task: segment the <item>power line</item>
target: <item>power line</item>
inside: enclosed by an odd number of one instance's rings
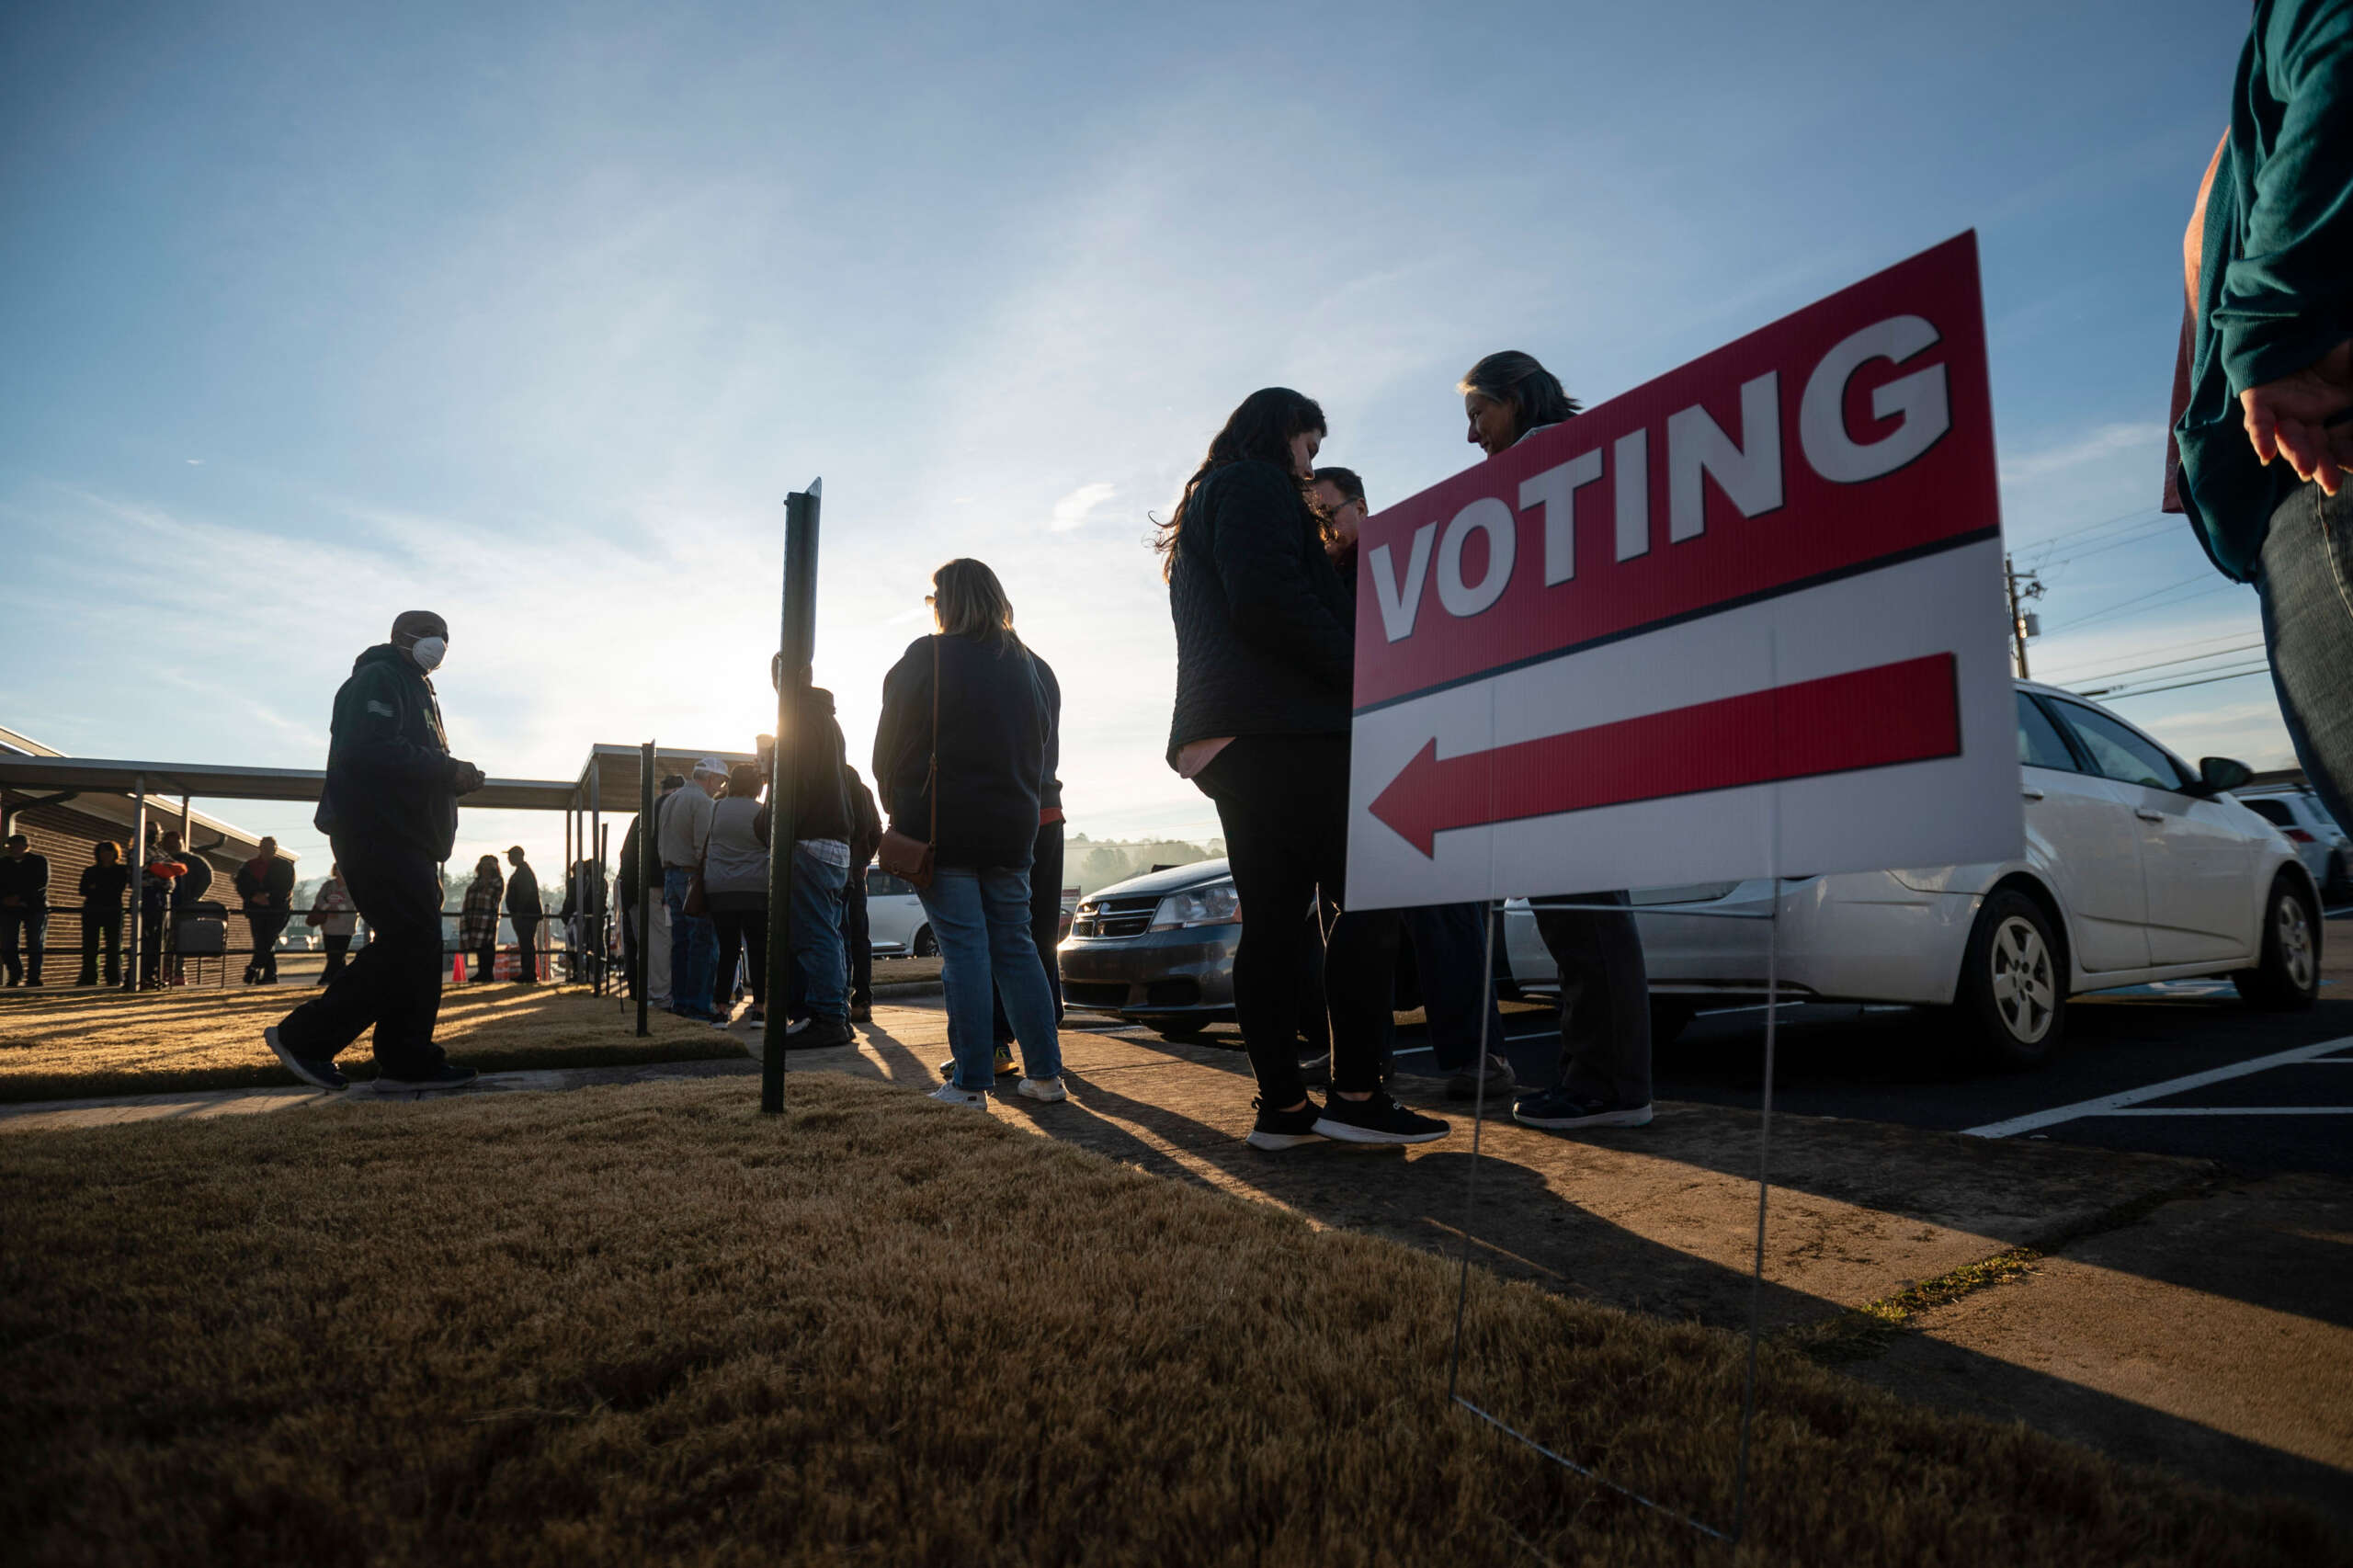
[[[2094,672],[2080,672],[2069,677],[2073,680],[2111,679],[2166,666],[2224,657],[2263,648],[2266,643],[2258,640],[2228,648],[2216,649],[2173,658],[2127,665]]]
[[[2131,607],[2145,605],[2147,601],[2167,596],[2211,578],[2213,574],[2210,568],[2179,582],[2105,607],[2090,614],[2062,624],[2065,628],[2076,628],[2100,620]],[[2188,594],[2171,603],[2177,604],[2239,585],[2226,579],[2217,582],[2198,593]]]
[[[2063,530],[2040,540],[2014,546],[2018,551],[2045,550],[2061,541],[2097,532],[2113,526],[2145,519],[2149,515],[2150,508],[2138,507],[2095,522]]]
[[[2084,691],[2079,694],[2087,697],[2098,697],[2110,701],[2146,696],[2254,676],[2269,674],[2271,666],[2268,663],[2246,669],[2131,690],[2103,689]]]
[[[2169,642],[2109,655],[2106,658],[2095,657],[2073,665],[2062,665],[2061,671],[2075,678],[2099,678],[2099,673],[2090,667],[2103,665],[2114,658],[2139,659],[2145,654],[2170,652],[2186,649],[2211,648],[2215,644],[2233,642],[2249,635],[2244,630],[2180,642]],[[2230,650],[2213,649],[2217,653]]]

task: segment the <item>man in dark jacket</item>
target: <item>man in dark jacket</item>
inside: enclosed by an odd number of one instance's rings
[[[843,928],[848,971],[848,1019],[854,1023],[871,1021],[872,958],[868,904],[868,871],[881,845],[881,824],[875,799],[854,767],[845,763],[843,770],[844,791],[851,817],[851,864],[845,888]]]
[[[290,917],[290,898],[294,882],[293,864],[278,858],[278,844],[274,837],[264,837],[258,845],[258,854],[240,866],[233,879],[251,933],[251,959],[244,975],[245,983],[277,983],[276,946]]]
[[[507,856],[512,870],[506,886],[506,907],[516,934],[517,948],[517,983],[535,983],[539,978],[537,936],[544,914],[535,872],[527,864],[523,846],[511,846]]]
[[[102,944],[105,950],[105,984],[118,986],[121,980],[121,950],[125,895],[130,881],[130,868],[123,864],[119,846],[103,840],[95,846],[95,863],[82,871],[78,888],[82,902],[82,961],[76,985],[94,986],[100,983],[99,954]]]
[[[457,799],[485,782],[480,768],[450,756],[429,672],[440,665],[448,645],[448,628],[438,614],[410,610],[394,619],[390,641],[363,652],[335,698],[325,782],[314,824],[328,835],[347,888],[371,932],[371,941],[330,985],[264,1034],[271,1051],[301,1080],[330,1090],[347,1084],[333,1059],[372,1024],[380,1088],[430,1092],[465,1087],[477,1074],[449,1063],[432,1037],[440,997],[442,946],[441,890],[436,869],[451,852],[457,826]]]
[[[673,774],[660,778],[654,824],[634,817],[625,835],[616,875],[616,891],[621,920],[624,981],[633,988],[637,983],[641,931],[650,901],[654,923],[654,940],[647,955],[646,990],[651,1000],[668,995],[668,948],[663,922],[661,868],[657,858],[656,842],[659,816],[671,796],[685,787],[684,776]]]
[[[848,978],[844,942],[845,896],[852,867],[852,820],[846,778],[846,746],[830,689],[801,686],[795,724],[787,743],[792,771],[792,896],[788,926],[792,964],[789,976],[787,1017],[805,1011],[805,1017],[789,1025],[780,1037],[787,1049],[813,1049],[850,1043]]]
[[[31,852],[28,835],[18,834],[8,836],[0,856],[0,965],[6,969],[6,986],[41,984],[50,869],[46,857]],[[20,940],[29,950],[20,957]]]

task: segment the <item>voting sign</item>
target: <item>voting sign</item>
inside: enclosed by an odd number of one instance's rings
[[[1974,236],[1962,234],[1562,424],[1368,519],[1359,537],[1348,902],[1372,907],[2004,859],[2023,841],[1989,387]]]

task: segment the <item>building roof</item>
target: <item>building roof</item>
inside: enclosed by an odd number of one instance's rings
[[[70,792],[73,798],[54,802],[70,810],[120,825],[128,833],[137,823],[136,801],[128,784],[119,791],[97,784],[48,782],[48,772],[56,765],[75,763],[21,733],[0,727],[0,790],[37,798]],[[260,835],[192,808],[186,812],[197,850],[229,854],[241,860],[258,853]],[[163,797],[195,793],[165,788],[153,779],[149,784],[150,821],[175,826],[179,817],[176,801]],[[293,862],[300,857],[281,847],[277,858]],[[13,800],[9,806],[18,810],[33,801]]]

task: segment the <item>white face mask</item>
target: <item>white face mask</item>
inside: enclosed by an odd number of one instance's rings
[[[448,645],[446,638],[426,637],[416,640],[411,651],[412,659],[423,669],[429,672],[437,669],[443,662]]]

